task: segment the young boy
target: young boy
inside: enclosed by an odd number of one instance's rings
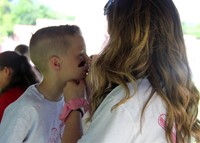
[[[62,25],[60,26],[55,26],[43,28],[37,31],[32,37],[30,41],[30,54],[32,62],[34,63],[43,75],[43,80],[38,84],[33,85],[29,87],[19,99],[8,107],[5,112],[0,127],[0,139],[2,143],[20,143],[24,142],[29,143],[61,143],[61,137],[64,127],[62,123],[59,118],[62,108],[64,104],[63,94],[63,89],[68,81],[78,81],[85,78],[87,67],[86,61],[88,60],[88,56],[86,54],[85,43],[80,30],[78,26],[72,25]]]

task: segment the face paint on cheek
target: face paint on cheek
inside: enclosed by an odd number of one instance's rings
[[[85,65],[86,61],[84,61],[80,62],[81,63],[77,66],[79,67],[83,67]]]

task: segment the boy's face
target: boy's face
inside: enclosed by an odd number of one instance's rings
[[[69,38],[71,45],[68,49],[66,55],[61,57],[62,63],[62,74],[63,78],[67,81],[72,80],[79,80],[85,78],[87,69],[87,62],[89,59],[89,58],[86,53],[85,44],[84,39],[79,35],[75,35],[77,36],[73,36],[69,37]]]

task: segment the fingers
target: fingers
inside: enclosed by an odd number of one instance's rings
[[[66,86],[64,87],[63,92],[65,100],[66,101],[68,101],[72,99],[79,98],[85,98],[86,94],[86,86],[84,81],[82,80],[78,81],[80,82],[75,81],[71,81],[67,82]]]

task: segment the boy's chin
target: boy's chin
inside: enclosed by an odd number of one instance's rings
[[[85,71],[80,77],[79,79],[85,79],[87,75],[87,73]]]
[[[86,78],[86,74],[85,74],[83,75],[82,75],[78,77],[75,79],[74,80],[78,81],[82,80]]]
[[[72,80],[77,80],[78,81],[82,80],[86,78],[86,73],[85,72],[73,78]]]

